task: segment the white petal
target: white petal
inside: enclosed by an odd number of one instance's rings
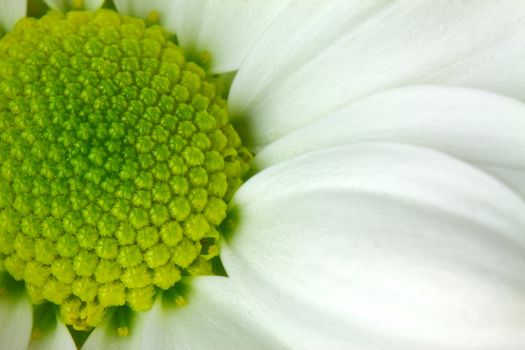
[[[27,4],[25,0],[2,0],[0,3],[0,27],[8,31],[12,29],[18,20],[26,16],[27,8]]]
[[[28,350],[47,350],[51,349],[64,350],[77,350],[76,346],[66,326],[61,322],[58,319],[57,322],[53,327],[53,328],[47,331],[40,337],[36,338],[32,338],[28,346]]]
[[[115,0],[116,5],[120,12],[131,14],[141,17],[146,17],[153,10],[157,10],[160,14],[160,22],[163,26],[177,34],[180,45],[194,55],[206,51],[212,54],[210,65],[211,72],[228,72],[237,70],[248,53],[249,49],[257,42],[259,36],[269,25],[273,19],[290,0],[268,0],[264,1],[252,0],[225,0],[221,1],[209,0],[184,0],[166,1],[158,0],[149,2],[137,0]]]
[[[234,202],[239,211],[239,225],[222,249],[221,258],[231,279],[262,314],[267,317],[267,324],[293,348],[419,349],[519,349],[525,346],[525,202],[507,188],[477,169],[444,154],[413,146],[390,144],[362,144],[349,147],[332,148],[291,159],[258,173],[242,186],[234,197]]]
[[[73,3],[74,5],[75,0],[44,0],[50,8],[62,11],[66,11],[73,8]],[[105,0],[82,0],[82,8],[86,10],[93,11],[99,9],[103,4]]]
[[[161,19],[164,19],[169,12],[172,5],[172,1],[162,0],[153,0],[149,1],[137,0],[114,0],[115,5],[119,13],[145,18],[153,11],[157,11],[161,15]]]
[[[431,86],[419,86],[388,90],[351,103],[336,111],[281,138],[270,144],[257,155],[257,167],[262,168],[303,153],[328,147],[363,142],[378,141],[408,143],[436,149],[474,164],[493,174],[521,193],[525,193],[525,185],[523,181],[515,182],[525,177],[525,104],[513,99],[482,91],[462,88]]]
[[[387,88],[416,83],[443,83],[484,89],[525,99],[525,65],[521,64],[525,58],[525,53],[520,48],[525,34],[524,1],[374,1],[352,2],[344,0],[321,2],[314,0],[297,0],[284,9],[250,52],[234,81],[230,93],[230,109],[233,115],[248,117],[254,130],[264,128],[265,133],[257,135],[257,143],[265,144],[355,99]]]
[[[515,168],[515,169],[503,167],[486,167],[485,170],[505,182],[508,186],[514,190],[523,197],[525,198],[525,179],[523,166],[520,168]]]
[[[45,3],[52,9],[63,11],[65,11],[66,5],[66,0],[44,0]]]
[[[104,3],[105,0],[84,0],[84,5],[85,9],[93,11],[94,10],[101,8]]]
[[[0,344],[2,349],[26,349],[30,339],[32,327],[32,308],[30,303],[22,288],[14,294],[16,292],[9,288],[6,295],[0,295]]]
[[[171,303],[167,303],[160,296],[150,311],[140,314],[141,320],[131,332],[133,338],[116,336],[115,331],[110,329],[108,322],[102,327],[97,328],[87,340],[84,350],[107,349],[204,349],[280,349],[279,344],[262,326],[250,312],[249,305],[245,304],[228,278],[215,276],[190,279],[183,282],[188,290],[187,305],[183,306],[176,306]]]
[[[199,277],[188,282],[189,292],[187,305],[183,307],[164,307],[160,298],[154,306],[143,330],[141,349],[275,349],[283,348],[262,326],[250,311],[250,306],[243,301],[234,286],[228,278],[216,276],[217,277]]]
[[[239,69],[249,50],[258,40],[261,33],[268,27],[275,16],[288,4],[291,0],[267,0],[263,1],[255,0],[228,0],[224,1],[206,0],[196,0],[192,1],[178,0],[176,7],[175,28],[181,45],[187,50],[197,53],[204,51],[210,52],[212,56],[211,67],[211,72],[227,72]]]
[[[116,329],[112,323],[111,315],[107,316],[102,324],[96,327],[87,339],[85,343],[82,347],[82,350],[142,350],[140,347],[140,340],[142,336],[141,328],[145,321],[147,314],[145,313],[137,313],[129,326],[131,327],[129,335],[125,336],[119,336]]]

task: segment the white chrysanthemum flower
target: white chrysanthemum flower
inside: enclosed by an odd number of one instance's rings
[[[202,83],[210,87],[215,74],[232,78],[227,99],[230,116],[254,155],[255,175],[243,183],[229,202],[230,217],[218,229],[224,234],[219,253],[227,276],[174,277],[161,271],[163,251],[153,249],[145,237],[139,242],[149,274],[155,274],[155,299],[129,292],[140,271],[121,279],[127,289],[110,289],[123,283],[106,278],[111,270],[83,275],[77,267],[69,279],[71,241],[56,237],[58,247],[42,270],[28,268],[33,259],[46,261],[46,250],[34,247],[31,238],[44,226],[46,240],[52,226],[38,215],[61,218],[62,203],[53,204],[50,214],[24,202],[26,192],[37,207],[47,184],[23,181],[23,175],[33,169],[26,153],[38,158],[40,147],[23,148],[32,137],[23,114],[39,113],[35,85],[25,85],[25,98],[17,99],[17,79],[0,81],[0,257],[10,276],[2,280],[0,303],[0,347],[7,349],[76,349],[72,334],[79,340],[83,336],[67,328],[77,319],[63,320],[74,312],[64,306],[70,295],[106,306],[126,304],[145,311],[110,311],[84,342],[83,349],[520,349],[525,348],[525,108],[525,56],[520,50],[525,32],[525,3],[517,1],[372,1],[142,0],[113,0],[118,13],[158,21],[189,55],[207,64]],[[0,42],[0,77],[17,77],[24,82],[34,82],[31,68],[9,64],[5,47],[13,47],[10,58],[24,56],[24,45]],[[8,34],[28,11],[25,0],[0,1],[0,24]],[[100,220],[94,242],[82,241],[103,260],[116,259],[117,253],[96,241],[112,240],[111,222]],[[77,7],[93,12],[103,5],[102,0],[45,0],[49,7],[64,12]],[[143,191],[130,202],[142,209],[151,198],[161,207],[163,191]],[[159,228],[162,242],[169,246],[170,234],[163,230],[162,212],[149,212],[150,221]],[[84,277],[95,283],[93,296],[83,285],[71,292],[66,280],[79,281]],[[220,220],[211,218],[220,203],[208,211],[193,202],[193,213],[213,223]],[[194,222],[184,221],[185,242],[201,239]],[[184,275],[200,274],[195,261],[204,261],[209,248],[190,265],[182,262]],[[87,150],[90,162],[103,164],[107,153]],[[181,181],[198,185],[209,175],[196,172]],[[63,219],[64,231],[75,231],[75,215]],[[82,132],[82,117],[66,131]],[[139,210],[128,220],[142,228]],[[218,163],[243,152],[239,145]],[[85,131],[86,136],[104,138],[98,129]],[[150,150],[147,141],[137,140],[136,148]],[[61,159],[59,150],[51,149],[46,157]],[[148,189],[147,181],[138,177],[133,184]],[[169,213],[179,221],[180,202]],[[55,85],[45,86],[46,94],[54,98]],[[122,207],[107,209],[119,219]],[[155,168],[151,172],[161,180],[164,170]],[[36,171],[56,171],[39,163]],[[47,307],[32,306],[40,296]],[[49,60],[60,65],[61,57],[50,55]],[[67,134],[58,134],[62,143],[67,142]],[[90,55],[96,46],[82,47]],[[186,154],[188,163],[200,157]],[[210,142],[204,135],[195,144]],[[79,79],[90,79],[79,71]],[[78,95],[89,100],[89,92]],[[63,264],[55,264],[60,254]],[[197,75],[203,70],[192,66]]]

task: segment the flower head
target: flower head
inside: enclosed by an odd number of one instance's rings
[[[143,20],[120,16],[109,9],[93,12],[50,13],[37,20],[24,19],[2,39],[3,69],[1,74],[4,103],[0,108],[2,115],[2,210],[0,216],[3,234],[1,240],[4,268],[14,279],[23,280],[32,303],[37,304],[47,301],[59,305],[63,320],[77,330],[87,330],[98,325],[109,307],[126,305],[135,311],[148,311],[154,303],[155,288],[170,289],[183,275],[212,274],[212,260],[219,253],[216,245],[219,234],[215,228],[226,217],[227,202],[241,182],[252,158],[229,121],[219,86],[196,64],[185,60],[182,50],[168,39],[167,33],[157,26],[146,27]]]
[[[523,75],[511,69],[525,28],[520,18],[520,3],[381,3],[250,1],[114,1],[113,10],[97,11],[103,1],[46,1],[51,13],[29,1],[29,11],[38,12],[39,19],[22,19],[27,11],[25,0],[0,3],[0,20],[7,34],[0,41],[0,157],[0,253],[4,268],[0,316],[19,319],[3,328],[0,337],[14,348],[34,347],[67,348],[83,342],[86,335],[72,330],[94,328],[83,348],[367,348],[519,348],[525,346],[524,253],[525,212],[523,172],[525,161],[525,107],[522,102]],[[255,156],[250,179],[241,185],[253,152]]]

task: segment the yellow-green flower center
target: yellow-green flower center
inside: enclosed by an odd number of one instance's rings
[[[200,66],[186,60],[183,52],[159,26],[148,26],[141,20],[105,11],[93,12],[50,13],[39,19],[24,19],[8,34],[0,40],[0,260],[13,278],[24,281],[30,300],[36,304],[49,301],[58,305],[65,322],[77,329],[88,329],[99,324],[109,307],[126,305],[137,311],[150,309],[157,289],[169,289],[184,275],[212,273],[210,259],[217,256],[218,226],[225,217],[228,201],[240,184],[251,157],[230,123],[220,86]]]

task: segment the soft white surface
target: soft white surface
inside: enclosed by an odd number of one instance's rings
[[[27,4],[25,0],[2,0],[0,3],[0,27],[7,31],[11,30],[14,26],[18,20],[26,16],[27,8]]]
[[[64,11],[71,9],[73,4],[74,0],[44,0],[50,8],[57,10]],[[83,0],[83,9],[92,11],[99,8],[104,4],[104,0]]]
[[[525,51],[521,50],[525,29],[525,1],[450,1],[446,0],[412,1],[363,1],[359,2],[343,0],[324,1],[312,0],[298,0],[290,3],[275,19],[253,47],[238,73],[231,88],[229,101],[232,114],[249,118],[254,130],[260,130],[255,141],[259,145],[264,145],[358,98],[389,88],[413,84],[439,83],[474,87],[521,98],[525,97]]]
[[[140,340],[142,336],[142,327],[149,313],[144,313],[136,313],[136,315],[132,322],[130,332],[128,336],[119,336],[116,329],[111,324],[111,319],[109,316],[105,318],[104,322],[93,330],[82,347],[82,350],[143,350],[140,347]]]
[[[31,339],[27,350],[77,350],[76,346],[67,328],[62,321],[58,319],[56,324],[54,328],[50,331],[46,332],[43,336],[36,339],[32,338]]]
[[[233,71],[238,69],[252,46],[257,42],[260,35],[270,24],[273,19],[291,0],[267,0],[263,1],[255,0],[178,0],[170,1],[156,0],[152,1],[130,0],[115,0],[119,12],[130,14],[145,18],[153,9],[160,13],[160,22],[164,27],[177,34],[179,42],[188,52],[197,53],[206,51],[212,54],[210,65],[211,72],[220,73]]]
[[[171,17],[173,15],[169,12],[173,1],[165,0],[152,0],[148,1],[138,0],[114,0],[115,5],[119,13],[145,18],[154,10],[158,12],[161,17],[161,21],[163,21],[167,18]]]
[[[234,235],[222,248],[221,257],[231,279],[266,320],[273,333],[293,348],[399,349],[519,349],[525,346],[525,202],[501,184],[477,169],[444,154],[418,147],[394,144],[363,144],[355,146],[332,148],[294,158],[262,171],[245,183],[233,198],[239,210],[240,223]]]
[[[282,348],[273,335],[267,332],[258,318],[250,312],[251,306],[243,302],[229,278],[214,276],[192,278],[188,283],[191,289],[187,298],[188,304],[182,307],[167,307],[159,297],[151,310],[143,314],[143,320],[134,330],[132,339],[113,336],[103,329],[96,329],[85,345],[83,349],[139,349],[143,350],[152,349],[251,349],[278,349]]]
[[[26,295],[22,292],[20,295],[3,295],[0,298],[0,349],[13,350],[26,349],[30,340],[32,328],[32,307]],[[0,268],[0,274],[2,272]]]
[[[396,142],[422,146],[441,151],[480,167],[498,178],[519,193],[525,195],[525,104],[517,100],[478,90],[454,87],[434,86],[413,86],[384,91],[351,103],[314,122],[286,135],[270,144],[259,152],[256,159],[257,167],[261,169],[306,152],[317,150],[328,147],[366,142]]]

